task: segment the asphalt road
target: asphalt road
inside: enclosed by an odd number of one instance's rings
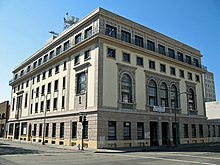
[[[220,145],[212,144],[208,146],[204,146],[194,147],[163,150],[156,151],[134,152],[111,151],[109,150],[89,150],[79,151],[75,148],[71,147],[57,146],[43,146],[39,144],[34,144],[17,142],[5,141],[0,140],[0,165],[104,165],[162,165],[166,164],[173,165],[220,165]]]

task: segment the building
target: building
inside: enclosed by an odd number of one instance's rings
[[[214,80],[214,75],[213,73],[208,71],[207,68],[204,68],[205,72],[205,74],[203,74],[204,91],[205,98],[205,102],[209,102],[216,101],[215,87]]]
[[[0,103],[0,137],[5,137],[7,129],[6,126],[7,121],[8,121],[10,109],[9,101],[5,101],[5,102]]]
[[[12,104],[9,123],[9,132],[8,139],[17,139],[25,141],[40,142],[45,139],[45,143],[76,146],[80,144],[83,136],[85,147],[94,148],[110,148],[144,146],[196,143],[203,143],[208,142],[208,135],[205,110],[202,75],[204,71],[201,67],[201,54],[198,50],[132,21],[101,8],[97,9],[64,31],[53,40],[23,62],[13,71],[14,77],[10,82],[12,89]],[[81,123],[84,119],[83,128]]]

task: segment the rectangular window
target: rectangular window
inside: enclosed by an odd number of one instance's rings
[[[72,138],[77,138],[77,122],[72,122]]]
[[[121,30],[121,40],[126,42],[131,43],[131,34],[128,32]]]
[[[116,121],[108,121],[108,140],[116,140]]]
[[[149,68],[151,69],[155,69],[155,61],[153,61],[149,60]]]
[[[115,49],[108,48],[107,52],[107,56],[110,57],[115,58],[116,57],[115,54],[116,53]]]
[[[41,89],[41,95],[43,96],[45,92],[45,85],[43,85]]]
[[[35,69],[37,65],[37,61],[36,60],[33,64],[33,69]]]
[[[37,87],[36,90],[36,98],[40,97],[39,96],[39,87]]]
[[[135,45],[142,47],[143,47],[143,38],[139,36],[135,35]]]
[[[37,75],[37,82],[40,82],[40,75],[41,74]]]
[[[116,38],[117,38],[117,28],[109,25],[107,23],[106,26],[106,35]]]
[[[42,129],[43,125],[41,124],[39,124],[39,137],[42,137]]]
[[[88,139],[88,121],[84,121],[84,127],[83,131],[84,129],[83,135],[83,139]]]
[[[161,54],[165,55],[165,46],[158,44],[158,50],[159,54]]]
[[[211,137],[211,134],[210,125],[206,126],[208,127],[208,137]]]
[[[193,61],[194,66],[199,67],[199,63],[198,59],[194,58]]]
[[[65,96],[62,96],[62,109],[66,108],[65,107]]]
[[[79,59],[80,56],[78,54],[76,57],[75,55],[74,62],[75,66],[76,65],[80,63],[80,57]]]
[[[200,82],[200,78],[199,75],[195,75],[196,82]]]
[[[40,112],[43,112],[44,110],[44,101],[41,101],[40,110]]]
[[[68,42],[67,40],[64,44],[64,48],[63,46],[64,51],[68,49],[69,49],[70,45],[69,39]]]
[[[88,51],[85,51],[84,58],[84,60],[86,60],[90,59],[90,50],[86,50]]]
[[[35,113],[38,113],[38,103],[35,103]]]
[[[186,56],[186,61],[185,62],[191,65],[192,64],[191,57],[187,55]]]
[[[86,29],[85,32],[85,39],[91,36],[92,36],[92,27],[90,27]]]
[[[192,138],[196,138],[196,125],[194,124],[191,125],[192,133]]]
[[[183,62],[184,61],[183,58],[183,53],[177,52],[178,60]]]
[[[137,139],[139,140],[144,139],[144,123],[142,122],[138,122],[137,125]]]
[[[123,52],[123,61],[125,62],[129,62],[130,64],[130,54]]]
[[[27,107],[28,99],[28,93],[26,93],[25,96],[25,109]]]
[[[56,138],[56,123],[53,123],[52,126],[52,138]]]
[[[60,64],[56,65],[55,70],[55,74],[59,73],[59,65]]]
[[[64,122],[60,123],[60,138],[64,138],[64,123],[62,123]]]
[[[220,137],[220,124],[218,127],[218,137]]]
[[[24,72],[24,70],[21,70],[20,75],[20,77],[23,76]]]
[[[64,61],[63,66],[63,70],[66,70],[66,61]]]
[[[37,124],[34,124],[33,132],[32,135],[35,136],[36,136],[37,126]]]
[[[9,126],[9,135],[13,135],[14,125],[12,122]]]
[[[52,76],[52,69],[51,67],[48,71],[48,77]]]
[[[46,77],[46,74],[45,70],[42,74],[42,79],[43,81]]]
[[[27,72],[29,72],[31,68],[31,66],[30,64],[27,68]]]
[[[53,109],[56,110],[57,108],[57,98],[54,98],[53,103]]]
[[[169,56],[170,57],[174,59],[175,59],[175,53],[173,49],[168,48],[168,52]]]
[[[33,110],[33,105],[31,103],[30,108],[30,114],[32,114]]]
[[[188,138],[189,137],[188,134],[188,124],[184,124],[184,138]]]
[[[192,80],[192,73],[188,72],[188,80]]]
[[[47,104],[46,105],[47,111],[50,111],[50,100],[47,100]]]
[[[14,110],[15,106],[15,98],[13,98],[12,108],[12,112]]]
[[[136,64],[142,66],[143,66],[143,58],[142,57],[138,57],[137,55],[136,60]]]
[[[147,40],[147,49],[153,51],[155,51],[155,43],[153,41]]]
[[[26,135],[27,133],[27,123],[25,122],[26,123],[22,123],[21,126],[21,135]]]
[[[29,80],[27,80],[26,83],[26,87],[30,86],[29,85]]]
[[[81,42],[82,37],[81,39],[81,33],[75,36],[75,44],[79,44],[77,43]]]
[[[32,80],[32,84],[36,83],[35,82],[35,77],[33,77]]]
[[[86,85],[85,82],[86,84],[85,79],[85,72],[81,72],[83,73],[80,73],[76,75],[77,81],[77,89],[76,94],[81,94],[85,92],[85,87]]]
[[[53,49],[50,53],[50,59],[54,57],[54,51]]]
[[[179,72],[179,76],[180,78],[184,78],[184,71],[180,69]]]
[[[42,59],[41,57],[38,61],[38,65],[39,67],[42,63]]]
[[[47,89],[47,93],[51,93],[51,83],[48,83]]]
[[[216,137],[216,134],[215,125],[212,125],[212,137]]]
[[[60,54],[61,52],[61,46],[58,46],[56,49],[56,55]]]
[[[58,80],[55,80],[54,85],[54,91],[58,91]]]
[[[170,74],[172,75],[176,75],[176,71],[174,67],[170,67]]]
[[[200,124],[199,127],[199,136],[201,139],[204,135],[203,134],[203,125]]]
[[[124,126],[123,130],[124,140],[130,140],[131,138],[131,123],[129,122],[124,122]]]
[[[63,81],[62,88],[65,89],[66,85],[66,77],[63,77]]]
[[[45,130],[45,137],[48,137],[49,133],[49,123],[46,123]]]
[[[48,54],[46,54],[43,59],[44,62],[47,62],[48,60]]]
[[[164,64],[160,64],[160,72],[164,72],[165,74],[166,70],[166,65]]]

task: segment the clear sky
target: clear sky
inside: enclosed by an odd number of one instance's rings
[[[39,0],[35,1],[27,0],[0,0],[0,102],[7,100],[11,101],[11,88],[8,84],[9,80],[12,79],[12,70],[28,57],[44,46],[47,39],[51,36],[48,31],[52,30],[59,33],[63,31],[63,18],[67,12],[72,15],[81,19],[82,18],[87,15],[98,7],[102,7],[124,17],[134,21],[184,43],[201,51],[203,65],[207,66],[209,71],[213,72],[215,75],[215,83],[217,96],[217,100],[220,100],[220,0]]]

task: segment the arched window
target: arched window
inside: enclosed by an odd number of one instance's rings
[[[195,98],[193,89],[190,88],[188,94],[189,101],[188,99],[189,103],[189,110],[195,110]]]
[[[160,91],[161,105],[163,107],[168,107],[168,90],[167,85],[163,82],[160,87]]]
[[[149,84],[148,85],[148,94],[149,98],[148,102],[149,100],[149,105],[152,106],[158,105],[157,104],[157,88],[156,84],[154,80],[150,80]]]
[[[123,74],[121,81],[121,88],[122,102],[127,103],[131,103],[133,102],[132,97],[132,82],[131,77],[127,74]]]
[[[178,101],[177,88],[174,84],[173,86],[172,84],[171,89],[170,95],[171,99],[171,107],[174,108],[178,108]]]

